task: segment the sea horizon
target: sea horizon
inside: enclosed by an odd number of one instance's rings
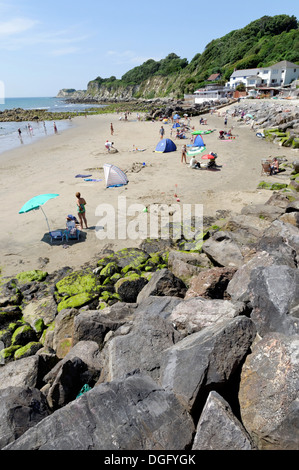
[[[4,152],[18,147],[21,145],[27,145],[42,138],[55,133],[54,128],[54,120],[50,121],[40,122],[33,121],[29,122],[25,121],[21,122],[14,121],[4,122],[0,122],[0,154]],[[3,99],[0,103],[0,113],[6,110],[11,110],[20,108],[25,110],[38,109],[43,109],[53,113],[66,112],[81,112],[87,110],[92,107],[103,107],[103,105],[99,105],[80,103],[68,103],[64,98],[50,97],[13,97]],[[71,118],[66,120],[59,120],[56,124],[59,133],[73,126]]]

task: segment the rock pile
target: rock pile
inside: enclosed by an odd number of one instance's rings
[[[299,106],[289,103],[278,105],[275,101],[271,102],[262,100],[259,101],[247,99],[233,108],[234,114],[244,121],[253,126],[252,127],[258,134],[262,133],[266,139],[281,146],[296,148],[299,148]]]
[[[0,448],[7,450],[25,449],[72,450],[232,450],[269,449],[294,450],[299,448],[298,414],[299,278],[299,210],[297,193],[275,192],[264,206],[246,206],[240,214],[226,214],[226,218],[204,219],[204,235],[198,236],[202,247],[190,252],[184,250],[187,240],[144,240],[140,247],[103,253],[96,266],[87,265],[77,272],[67,267],[52,274],[39,271],[21,273],[13,279],[3,279],[0,298],[0,340],[3,345],[0,356]]]

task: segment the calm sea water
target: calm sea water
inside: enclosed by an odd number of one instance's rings
[[[39,139],[48,135],[54,134],[54,121],[46,121],[45,123],[41,122],[0,122],[0,153],[24,145],[29,144]],[[0,111],[9,110],[19,108],[27,110],[34,109],[44,109],[53,112],[80,112],[87,110],[92,107],[102,107],[102,105],[72,104],[60,98],[44,97],[36,98],[6,98],[3,104],[0,101]],[[59,132],[69,128],[73,125],[71,120],[60,120],[55,123]],[[22,130],[19,136],[18,129]]]

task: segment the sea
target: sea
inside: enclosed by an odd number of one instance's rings
[[[37,140],[49,135],[54,134],[54,121],[36,122],[0,122],[0,153],[13,149],[20,146],[30,144]],[[43,109],[52,112],[88,112],[88,108],[103,107],[103,105],[68,103],[63,98],[51,97],[37,97],[29,98],[6,98],[0,102],[0,111],[9,110],[20,108],[27,110],[34,109]],[[73,126],[71,118],[66,120],[59,120],[55,121],[57,129],[59,133]],[[18,132],[20,128],[21,133]]]

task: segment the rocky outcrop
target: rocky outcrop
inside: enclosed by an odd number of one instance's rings
[[[6,450],[160,450],[298,450],[298,347],[299,341],[298,320],[299,302],[298,279],[299,231],[296,223],[290,223],[286,216],[299,214],[297,192],[277,193],[271,195],[266,205],[245,207],[241,214],[226,213],[225,220],[217,225],[217,217],[204,221],[204,236],[200,249],[191,253],[179,250],[186,243],[167,243],[163,240],[145,240],[138,249],[103,252],[95,266],[87,265],[76,272],[67,267],[50,275],[40,271],[21,273],[13,279],[4,279],[0,291],[0,339],[5,347],[0,352],[1,363],[0,370],[0,447]]]

